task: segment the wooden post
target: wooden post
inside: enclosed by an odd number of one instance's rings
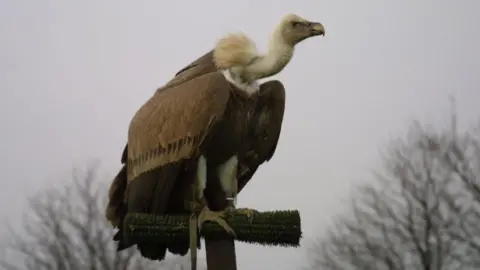
[[[205,239],[206,252],[207,264],[207,270],[237,270],[235,244],[233,239],[227,240],[211,240]]]

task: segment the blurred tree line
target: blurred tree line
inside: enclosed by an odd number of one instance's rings
[[[70,179],[64,179],[65,186],[61,188],[53,188],[42,191],[29,199],[29,208],[26,212],[27,215],[20,228],[10,229],[8,240],[6,244],[4,255],[0,262],[0,266],[7,270],[134,270],[185,270],[190,269],[189,257],[171,257],[161,262],[152,261],[142,258],[135,247],[116,253],[116,245],[112,238],[115,231],[105,218],[104,213],[107,200],[108,187],[110,180],[100,180],[98,176],[98,166],[89,166],[84,170],[74,170]],[[199,260],[199,269],[206,269],[205,261]]]
[[[383,165],[373,173],[371,181],[358,187],[351,199],[350,209],[334,218],[333,224],[308,247],[308,269],[353,270],[357,269],[400,270],[429,270],[480,269],[480,124],[475,125],[464,131],[457,129],[457,116],[453,113],[451,118],[443,128],[436,128],[416,122],[411,127],[406,137],[392,141],[382,157]]]

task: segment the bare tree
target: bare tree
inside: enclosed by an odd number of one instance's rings
[[[116,246],[112,238],[114,231],[104,216],[107,192],[107,186],[97,181],[96,166],[90,166],[85,172],[75,171],[72,175],[73,179],[69,180],[64,188],[54,188],[44,191],[30,199],[26,218],[20,230],[10,229],[10,241],[7,247],[7,251],[9,256],[0,261],[0,265],[6,269],[39,270],[72,270],[95,269],[99,270],[158,269],[180,270],[187,269],[190,265],[187,257],[180,257],[166,260],[160,263],[142,258],[135,247],[121,252],[116,252]]]
[[[458,132],[454,114],[447,128],[440,129],[428,128],[417,123],[413,125],[405,139],[394,141],[384,156],[383,170],[374,172],[374,181],[359,187],[352,201],[352,205],[348,212],[338,217],[324,235],[315,241],[309,249],[309,269],[413,269],[439,269],[476,269],[480,267],[480,139],[478,129],[474,128],[465,132]]]

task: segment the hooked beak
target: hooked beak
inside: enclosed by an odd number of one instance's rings
[[[325,31],[324,27],[321,23],[315,22],[311,22],[310,27],[311,35],[314,36],[320,35],[325,36]]]

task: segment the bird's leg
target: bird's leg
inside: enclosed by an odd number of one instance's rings
[[[198,219],[198,227],[201,232],[203,222],[209,221],[216,222],[230,234],[234,237],[237,237],[233,230],[224,219],[224,211],[211,211],[208,206],[208,204],[204,196],[204,191],[206,187],[207,177],[207,167],[206,160],[202,155],[199,159],[197,167],[197,174],[195,180],[195,188],[194,192],[196,201],[201,208],[199,212]]]
[[[222,189],[225,194],[227,202],[227,206],[225,210],[227,213],[231,213],[235,208],[235,204],[237,189],[238,188],[237,183],[237,177],[236,179],[238,164],[238,158],[234,155],[228,159],[225,163],[220,165],[217,169],[217,175],[219,179]]]
[[[191,262],[191,270],[197,270],[197,245],[198,233],[197,229],[200,227],[199,222],[199,213],[206,203],[202,199],[203,195],[203,191],[206,186],[206,169],[206,160],[203,155],[198,158],[196,172],[193,183],[191,186],[190,195],[190,200],[186,201],[187,207],[192,213],[189,222],[189,243]]]
[[[235,209],[238,191],[238,183],[237,179],[238,163],[238,159],[236,156],[232,156],[229,160],[220,166],[217,171],[220,182],[225,193],[227,202],[227,206],[226,211],[231,214]],[[239,212],[245,215],[251,223],[253,218],[253,214],[257,211],[250,209],[246,208],[236,209],[235,212]]]

